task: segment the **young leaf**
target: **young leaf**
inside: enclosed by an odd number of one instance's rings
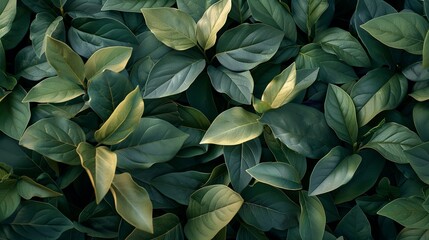
[[[327,124],[322,113],[314,108],[303,105],[288,103],[280,108],[266,112],[261,118],[260,122],[268,125],[273,132],[274,136],[284,143],[287,147],[296,152],[310,158],[320,158],[326,154],[334,146],[336,146],[338,141],[334,134]]]
[[[254,139],[243,143],[239,145],[235,146],[230,146],[224,147],[224,152],[225,162],[231,179],[231,183],[235,191],[240,192],[249,184],[252,178],[246,171],[248,169],[257,165],[260,161],[262,150],[260,141],[258,139]]]
[[[385,110],[395,109],[402,101],[406,95],[408,87],[408,83],[405,77],[401,74],[396,74],[391,70],[384,68],[379,68],[370,71],[357,82],[353,88],[350,94],[356,107],[357,112],[358,124],[359,126],[363,126],[379,113]]]
[[[190,15],[178,9],[170,8],[142,8],[141,10],[144,16],[147,26],[156,37],[160,41],[166,45],[170,47],[179,51],[185,50],[193,47],[197,45],[197,41],[196,32],[197,25]]]
[[[85,70],[85,77],[89,80],[96,75],[106,70],[109,70],[115,72],[119,72],[125,69],[127,63],[131,56],[132,48],[128,47],[120,46],[115,46],[113,47],[108,47],[97,50],[87,61],[84,66]]]
[[[292,0],[291,4],[292,10],[292,14],[297,25],[297,26],[309,36],[311,36],[314,30],[312,30],[323,13],[327,10],[329,5],[328,0],[307,0],[303,1],[299,0]]]
[[[349,239],[371,239],[372,237],[371,231],[371,227],[370,223],[364,213],[360,207],[356,205],[356,206],[351,209],[343,218],[338,224],[335,230],[336,236],[343,236]]]
[[[59,77],[71,81],[73,81],[78,84],[84,85],[84,80],[85,76],[84,69],[84,65],[82,60],[80,56],[73,51],[68,45],[60,41],[48,36],[47,38],[46,55],[47,60],[51,66],[55,69]]]
[[[81,142],[78,146],[76,150],[79,155],[82,167],[85,169],[93,186],[95,192],[96,202],[98,205],[110,189],[113,179],[115,175],[117,160],[117,155],[104,146],[94,147],[90,144],[85,142]]]
[[[19,195],[23,198],[27,200],[28,200],[34,197],[44,198],[53,197],[57,197],[63,195],[60,193],[56,192],[51,189],[36,182],[30,178],[26,176],[23,176],[18,180],[17,185],[17,190]]]
[[[297,84],[296,82],[297,80],[296,67],[295,62],[285,69],[278,75],[272,79],[265,89],[262,96],[261,100],[268,103],[273,109],[278,108],[282,106],[293,99],[289,96],[296,95],[297,92],[293,93]]]
[[[321,44],[323,50],[327,52],[335,55],[341,60],[347,63],[348,65],[358,67],[370,67],[370,60],[367,55],[365,51],[357,39],[352,36],[348,31],[343,30],[339,28],[330,28],[318,34],[314,40],[314,42]]]
[[[291,228],[298,225],[299,208],[287,195],[280,190],[274,187],[260,183],[258,183],[245,189],[240,195],[244,198],[244,202],[239,212],[241,219],[246,223],[262,231],[268,231],[272,229],[282,230]]]
[[[422,54],[424,39],[429,27],[428,21],[418,14],[411,12],[402,12],[396,13],[389,14],[375,18],[360,26],[375,38],[384,44],[390,47],[404,50],[413,54]]]
[[[152,203],[149,197],[148,193],[144,188],[140,186],[134,181],[129,173],[124,173],[115,175],[110,189],[113,195],[116,209],[118,213],[122,218],[135,227],[140,230],[150,233],[154,233],[152,214]]]
[[[384,216],[393,220],[397,222],[403,226],[407,228],[420,228],[429,229],[429,213],[422,207],[423,199],[416,197],[410,197],[408,198],[398,198],[390,202],[377,212],[378,215]]]
[[[352,99],[343,89],[335,85],[329,84],[324,105],[325,114],[325,118],[327,123],[335,132],[340,139],[347,142],[352,145],[357,141],[358,133],[358,126],[356,113],[356,109]]]
[[[253,139],[257,137],[262,133],[263,129],[263,125],[258,122],[259,116],[255,114],[249,112],[240,107],[234,107],[223,112],[219,115],[216,118],[208,129],[200,143],[203,144],[211,144],[209,143],[220,145],[237,145]]]
[[[299,232],[302,239],[317,239],[321,240],[323,238],[326,221],[326,217],[324,209],[322,204],[319,199],[315,196],[308,196],[307,191],[299,191],[299,199],[301,210],[299,218]]]
[[[17,11],[17,0],[6,0],[1,2],[0,5],[0,39],[10,31],[14,19]]]
[[[211,239],[224,227],[228,224],[237,213],[243,203],[243,199],[240,195],[224,185],[212,185],[201,188],[193,193],[191,196],[188,207],[186,212],[188,220],[184,228],[184,231],[187,238],[191,240],[198,239]]]
[[[47,45],[47,36],[52,37],[64,41],[65,39],[65,28],[63,20],[63,17],[59,16],[57,17],[47,12],[42,12],[37,14],[35,20],[31,23],[30,30],[30,38],[37,57],[41,57],[45,53]]]
[[[302,188],[302,187],[298,172],[290,165],[286,163],[280,162],[264,162],[256,165],[246,170],[247,174],[248,173],[259,182],[261,182],[275,187],[284,189],[289,190],[298,190]]]
[[[206,50],[214,46],[216,41],[217,36],[216,36],[219,31],[224,25],[226,22],[228,14],[231,9],[231,0],[220,0],[214,4],[209,7],[204,13],[202,17],[198,21],[196,27],[196,37],[199,45],[205,50]]]
[[[140,13],[142,8],[147,8],[152,7],[150,8],[161,7],[169,7],[175,3],[175,1],[173,0],[147,0],[143,1],[127,0],[106,0],[103,5],[101,9],[102,11],[106,11],[111,10],[116,11],[127,12]]]
[[[177,216],[171,213],[167,213],[163,215],[153,219],[154,232],[153,234],[149,234],[146,232],[136,229],[131,232],[125,240],[152,240],[156,239],[173,240],[182,240],[184,239],[182,227],[180,220]]]
[[[133,91],[128,94],[125,98],[115,109],[111,115],[101,127],[101,128],[96,131],[94,135],[95,139],[100,143],[108,145],[112,145],[120,143],[122,141],[134,131],[137,127],[144,110],[144,105],[143,100],[138,87],[136,87]]]
[[[358,154],[349,155],[349,151],[341,146],[337,146],[331,150],[328,154],[318,161],[313,170],[310,176],[309,193],[310,196],[319,195],[328,192],[332,191],[345,184],[350,181],[356,171],[358,167],[361,162],[361,158]]]
[[[213,86],[218,92],[226,94],[234,100],[240,103],[245,104],[250,104],[254,87],[254,82],[252,76],[249,71],[239,72],[230,71],[226,68],[221,66],[217,68],[209,66],[207,71],[209,75],[211,82]]]
[[[4,97],[0,102],[0,131],[1,131],[10,137],[19,140],[22,136],[30,120],[31,115],[29,103],[24,103],[22,102],[26,94],[25,90],[18,84],[11,93]]]
[[[219,39],[216,49],[216,57],[223,66],[233,71],[244,71],[249,70],[264,62],[268,61],[277,51],[283,38],[284,34],[283,32],[267,25],[258,23],[254,24],[242,24],[234,28],[225,31]]]
[[[35,151],[55,161],[56,161],[71,165],[80,165],[79,155],[76,152],[76,148],[80,142],[85,142],[85,133],[80,127],[80,126],[70,120],[63,118],[45,118],[35,123],[29,127],[27,129],[20,140],[19,144],[27,148]]]
[[[421,180],[427,184],[429,184],[429,175],[427,169],[429,165],[429,143],[427,142],[422,144],[421,144],[411,148],[404,151],[405,155],[408,159],[408,160],[411,165],[411,166]]]
[[[143,94],[145,98],[160,98],[180,93],[188,89],[190,86],[205,68],[206,63],[203,57],[199,54],[187,52],[188,53],[174,51],[166,55],[157,62],[153,67],[147,79]]]
[[[265,24],[269,25],[285,32],[285,38],[295,42],[297,38],[297,33],[295,23],[292,16],[282,3],[276,0],[268,0],[264,1],[252,0],[248,0],[249,7],[252,13],[252,17],[261,22]]]
[[[15,180],[7,180],[0,182],[0,221],[4,220],[13,214],[18,207],[21,201],[21,198],[18,192],[17,187],[17,181]]]
[[[362,147],[365,148],[369,148],[373,149],[377,151],[387,159],[396,163],[404,164],[405,163],[409,163],[408,159],[404,152],[404,151],[423,143],[417,134],[406,127],[402,125],[392,122],[390,122],[385,124],[380,128],[376,131],[367,144]]]
[[[23,102],[30,102],[53,103],[59,103],[68,101],[86,93],[79,85],[74,82],[64,79],[59,76],[48,78],[43,80],[33,87],[30,90],[22,101]]]

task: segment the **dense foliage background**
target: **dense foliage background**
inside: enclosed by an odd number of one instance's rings
[[[313,239],[429,239],[429,233],[429,21],[429,0],[384,1],[378,0],[82,0],[1,0],[0,9],[0,239]]]

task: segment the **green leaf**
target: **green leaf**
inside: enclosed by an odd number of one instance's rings
[[[236,239],[239,240],[269,240],[263,232],[253,227],[243,223],[241,223],[239,228],[237,232]]]
[[[166,45],[179,51],[185,50],[193,47],[197,45],[197,38],[196,33],[197,25],[190,15],[178,9],[163,7],[165,8],[142,8],[141,10],[144,16],[147,27],[148,27],[158,40],[162,42]]]
[[[21,201],[21,198],[18,192],[17,187],[17,181],[15,180],[5,180],[0,183],[0,221],[4,220],[13,214],[18,207]]]
[[[258,183],[245,189],[240,195],[244,198],[244,202],[239,212],[241,219],[246,223],[262,231],[268,231],[272,229],[284,230],[298,225],[299,208],[287,195],[277,188]]]
[[[294,92],[296,85],[297,76],[296,71],[296,67],[295,62],[285,69],[278,75],[272,79],[265,89],[262,96],[261,100],[268,103],[272,108],[278,108],[290,101],[295,97],[298,92]]]
[[[73,81],[81,85],[84,85],[84,80],[85,76],[84,69],[84,65],[82,60],[79,55],[74,52],[68,45],[62,42],[48,36],[46,46],[46,56],[47,60],[51,66],[55,69],[59,77],[71,81]]]
[[[209,7],[219,1],[217,0],[206,0],[202,1],[184,0],[177,0],[177,5],[179,9],[185,12],[191,16],[196,21],[198,21]]]
[[[392,122],[390,122],[385,124],[377,130],[368,142],[363,148],[370,148],[378,151],[381,155],[387,159],[396,163],[404,164],[409,162],[407,157],[404,152],[404,151],[423,143],[417,134],[406,127],[402,125]]]
[[[263,1],[253,0],[249,0],[248,3],[253,17],[258,21],[276,28],[286,33],[285,38],[295,42],[297,38],[297,33],[295,23],[292,16],[286,7],[280,2],[276,0],[269,0]]]
[[[98,205],[110,189],[115,173],[117,161],[117,157],[115,153],[110,151],[107,147],[103,146],[98,147],[94,147],[90,144],[85,142],[81,142],[78,146],[76,150],[79,155],[82,167],[86,170],[95,192],[96,202]]]
[[[429,176],[427,170],[428,165],[429,167],[429,162],[428,158],[429,154],[429,143],[424,143],[411,148],[404,151],[405,155],[408,159],[408,160],[411,165],[411,166],[421,180],[427,184],[429,184]]]
[[[9,32],[12,26],[13,21],[15,17],[17,10],[17,1],[15,0],[6,0],[1,2],[0,5],[0,38],[1,38]]]
[[[25,199],[28,200],[34,197],[45,198],[62,196],[62,194],[54,191],[51,189],[36,182],[30,178],[26,176],[21,176],[17,183],[17,191],[20,196]]]
[[[188,53],[173,51],[162,58],[157,62],[155,64],[150,72],[144,89],[143,96],[150,99],[155,98],[160,98],[180,93],[187,90],[204,69],[206,64],[204,59],[200,54],[187,52]]]
[[[14,239],[20,238],[21,239],[39,239],[54,240],[59,239],[62,233],[73,228],[73,223],[56,208],[50,204],[33,201],[23,201],[19,209],[17,209],[16,213],[4,223],[3,227],[10,227],[6,233],[14,236]],[[0,231],[5,230],[0,227]]]
[[[113,195],[116,209],[118,213],[122,218],[135,227],[140,230],[150,233],[154,233],[152,214],[152,205],[151,201],[147,192],[144,188],[140,186],[134,181],[129,173],[124,173],[115,175],[110,189]]]
[[[207,70],[212,84],[216,91],[227,94],[231,98],[236,102],[249,105],[251,102],[252,95],[254,87],[254,82],[250,71],[238,72],[231,71],[226,68],[221,66],[217,68],[209,66]]]
[[[133,87],[128,78],[122,74],[113,72],[109,70],[106,70],[92,78],[88,86],[87,92],[89,99],[88,103],[91,108],[102,119],[106,121],[118,105],[124,100],[128,93],[132,91]]]
[[[149,234],[145,232],[135,229],[125,240],[153,240],[157,239],[170,240],[182,240],[184,239],[182,227],[179,218],[175,215],[171,213],[167,213],[163,215],[153,219],[154,232],[153,234]]]
[[[132,48],[128,47],[118,46],[108,47],[100,49],[95,52],[91,56],[87,61],[84,66],[85,70],[85,75],[87,79],[90,79],[103,71],[108,70],[115,72],[119,72],[125,69],[127,63],[131,56]]]
[[[10,137],[19,140],[22,136],[30,120],[31,115],[29,103],[23,103],[22,101],[26,94],[25,90],[19,85],[0,102],[0,131],[1,131]]]
[[[429,87],[425,87],[420,89],[419,89],[409,94],[411,97],[420,102],[425,102],[423,101],[429,100]]]
[[[86,93],[77,83],[66,80],[58,76],[49,78],[43,80],[33,87],[29,91],[22,101],[25,102],[30,102],[53,103],[59,103],[68,101]]]
[[[234,28],[228,30],[223,33],[219,39],[216,49],[216,57],[223,66],[233,71],[242,71],[249,70],[264,62],[268,61],[277,51],[283,38],[284,33],[270,26],[258,23],[254,24],[242,24]]]
[[[350,96],[341,88],[335,85],[329,84],[324,105],[325,114],[325,118],[327,123],[335,132],[340,139],[347,142],[352,145],[357,142],[358,132],[358,126],[355,106]]]
[[[404,50],[413,54],[422,54],[424,39],[429,27],[429,22],[421,16],[412,12],[402,12],[398,13],[387,14],[373,19],[360,26],[365,30],[382,43],[390,47]]]
[[[158,189],[161,193],[170,198],[183,205],[187,205],[191,196],[193,192],[202,187],[209,178],[210,174],[194,171],[188,171],[184,172],[177,172],[169,173],[159,176],[155,178],[151,181],[151,185]]]
[[[345,237],[347,239],[353,240],[368,239],[372,239],[371,228],[370,223],[364,213],[360,207],[356,205],[356,206],[351,209],[343,218],[338,224],[335,230],[336,235]]]
[[[106,0],[103,5],[101,9],[102,11],[106,11],[111,10],[116,11],[127,12],[140,13],[142,8],[168,7],[174,4],[176,2],[173,0],[146,0],[142,1],[142,0],[138,1],[134,0]]]
[[[367,55],[365,51],[357,39],[352,36],[350,32],[334,27],[335,28],[330,28],[318,34],[314,40],[314,42],[319,43],[324,51],[335,55],[341,60],[347,63],[348,65],[356,67],[370,67],[370,60]]]
[[[345,184],[351,180],[361,162],[361,158],[358,154],[349,155],[349,151],[341,146],[337,146],[331,150],[328,154],[318,161],[313,170],[310,176],[309,193],[310,196],[319,195],[328,192],[332,191]]]
[[[426,34],[424,41],[422,53],[423,55],[423,60],[422,64],[424,68],[428,68],[429,66],[429,30]]]
[[[319,199],[315,196],[308,196],[307,191],[299,191],[299,199],[301,210],[299,218],[299,232],[302,239],[323,239],[324,231],[326,222],[326,218],[324,209],[322,204]]]
[[[242,197],[231,189],[224,185],[213,185],[204,187],[194,192],[191,196],[187,210],[187,216],[188,220],[184,228],[184,231],[187,238],[191,240],[196,239],[211,239],[224,227],[228,224],[237,213],[243,203]]]
[[[26,35],[28,31],[30,25],[31,15],[31,11],[27,8],[26,7],[21,5],[22,4],[18,4],[17,7],[15,17],[12,23],[11,27],[8,33],[2,37],[1,36],[1,40],[3,44],[6,49],[12,49],[16,47],[23,39]]]
[[[424,67],[422,64],[422,62],[416,62],[406,67],[402,70],[402,74],[409,80],[418,82],[419,81],[424,81],[429,80],[429,69]]]
[[[143,114],[144,109],[144,105],[143,100],[138,87],[136,87],[133,91],[128,94],[122,102],[118,105],[110,116],[102,126],[96,131],[94,135],[95,139],[99,142],[107,145],[111,145],[118,144],[131,134],[138,126],[139,121]]]
[[[259,182],[260,182],[279,188],[289,190],[298,190],[302,188],[301,182],[298,173],[294,167],[289,164],[281,162],[264,162],[256,165],[246,170],[247,174],[248,173]]]
[[[325,122],[323,114],[319,111],[311,107],[292,103],[288,103],[280,108],[266,112],[262,117],[260,121],[270,127],[273,132],[274,136],[284,143],[287,147],[296,152],[310,158],[320,158],[326,154],[332,147],[337,145],[338,140],[335,135]]]
[[[141,168],[148,168],[154,164],[171,160],[177,153],[180,150],[188,135],[178,129],[169,123],[163,120],[154,118],[142,118],[139,125],[133,133],[128,136],[125,140],[118,144],[113,146],[114,151],[118,157],[118,167],[130,170]]]
[[[80,163],[79,157],[76,151],[78,144],[85,141],[85,134],[78,124],[64,118],[45,118],[28,127],[20,140],[19,144],[27,148],[35,151],[55,161],[71,165],[79,165]]]
[[[292,10],[292,14],[296,23],[299,28],[309,36],[311,36],[313,32],[313,28],[314,28],[317,22],[322,15],[328,8],[329,5],[328,0],[307,0],[303,1],[299,0],[292,0],[291,4]]]
[[[211,144],[209,143],[220,145],[237,145],[253,139],[257,137],[261,134],[263,130],[263,126],[258,122],[259,116],[255,114],[249,112],[240,107],[233,107],[219,114],[208,129],[200,143],[203,144]]]
[[[243,143],[239,145],[235,146],[230,146],[224,147],[224,155],[225,161],[231,181],[232,186],[235,191],[240,192],[249,184],[252,178],[246,171],[248,169],[257,165],[260,161],[262,153],[262,148],[259,139],[255,139]]]
[[[199,45],[205,50],[206,50],[214,46],[216,42],[217,34],[224,25],[225,24],[232,5],[230,0],[220,0],[214,4],[209,7],[204,13],[197,23],[196,30],[196,37]]]
[[[37,14],[35,20],[31,23],[30,30],[30,40],[32,41],[32,45],[34,49],[37,56],[40,57],[45,53],[47,46],[47,38],[50,37],[63,41],[65,41],[65,28],[63,20],[63,17],[59,16],[57,17],[47,12],[42,12]]]
[[[419,229],[409,228],[405,228],[401,230],[397,236],[397,239],[400,240],[414,240],[425,239],[429,238],[429,230],[427,229]]]
[[[381,209],[376,213],[379,215],[384,216],[393,220],[397,222],[403,226],[407,228],[420,228],[429,229],[429,213],[422,207],[423,199],[416,197],[410,197],[408,198],[399,198],[392,201],[387,204]]]
[[[406,95],[408,87],[408,83],[405,77],[401,74],[396,74],[391,70],[384,68],[379,68],[370,71],[357,82],[353,88],[350,94],[356,107],[357,112],[358,124],[360,126],[364,126],[374,117],[379,113],[385,110],[395,109],[402,101]]]
[[[427,103],[419,103],[414,106],[413,111],[413,119],[414,125],[421,140],[425,142],[429,140],[429,125],[427,124],[429,120],[429,104]]]
[[[17,73],[17,77],[22,77],[31,80],[37,81],[47,77],[50,77],[56,75],[56,71],[47,61],[45,55],[40,58],[38,58],[32,46],[27,46],[19,51],[16,56],[15,61],[15,72]]]

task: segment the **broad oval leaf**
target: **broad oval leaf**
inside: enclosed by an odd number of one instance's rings
[[[148,168],[154,164],[171,160],[181,148],[183,144],[188,137],[189,136],[169,123],[163,120],[155,118],[142,118],[136,130],[128,136],[125,140],[118,144],[113,146],[113,148],[118,157],[118,167],[130,170],[141,168]]]
[[[136,229],[132,231],[130,235],[129,234],[125,240],[153,240],[157,239],[170,240],[182,240],[184,239],[182,227],[180,220],[177,216],[171,213],[167,213],[161,216],[160,216],[153,219],[154,232],[153,234],[149,234],[146,232]]]
[[[207,70],[212,84],[216,91],[227,94],[230,97],[235,101],[244,104],[250,104],[254,87],[254,82],[252,76],[249,71],[237,72],[231,71],[221,66],[221,67],[216,68],[210,65]]]
[[[180,93],[188,89],[190,86],[205,68],[206,63],[204,59],[200,54],[188,52],[187,53],[174,51],[166,55],[155,64],[151,70],[145,85],[143,96],[146,98],[160,98]],[[170,64],[174,61],[174,65]]]
[[[242,71],[249,70],[264,62],[268,61],[277,51],[283,38],[284,33],[270,26],[263,24],[257,23],[255,24],[242,24],[234,28],[228,30],[223,33],[219,39],[216,49],[216,57],[223,66],[233,71]]]
[[[25,199],[28,200],[34,197],[45,198],[63,196],[61,195],[63,194],[56,192],[49,188],[36,182],[30,178],[26,176],[21,176],[17,183],[17,190],[20,196]]]
[[[368,220],[365,214],[360,207],[356,205],[356,206],[351,209],[342,219],[338,224],[335,230],[336,235],[345,237],[348,239],[372,239],[371,228],[370,222]]]
[[[352,145],[357,141],[358,133],[358,124],[357,120],[356,109],[352,99],[343,89],[335,85],[329,84],[324,105],[325,114],[325,118],[327,123],[335,132],[340,139],[347,142]]]
[[[91,56],[84,65],[86,78],[89,80],[96,75],[106,70],[109,70],[115,72],[119,72],[125,69],[127,63],[131,56],[132,48],[128,47],[120,46],[114,46],[112,47],[108,47],[100,49],[95,52]]]
[[[47,77],[50,77],[56,75],[56,71],[47,61],[45,55],[40,58],[38,58],[32,46],[27,46],[18,52],[15,58],[15,70],[17,77],[21,77],[25,78],[29,80],[37,81]]]
[[[341,146],[336,146],[338,147],[333,148],[329,153],[317,162],[310,176],[309,193],[310,196],[319,195],[328,192],[332,191],[345,184],[350,181],[357,169],[361,162],[361,158],[358,154],[349,155],[349,151]]]
[[[246,223],[262,231],[268,231],[272,229],[282,230],[297,226],[298,224],[299,207],[284,193],[280,190],[274,187],[259,183],[256,184],[245,189],[241,194],[244,200],[244,202],[239,212],[241,219]]]
[[[260,182],[279,188],[289,190],[297,190],[302,189],[301,181],[298,173],[294,167],[289,164],[281,162],[264,162],[256,165],[246,170],[247,174],[248,173],[259,182]]]
[[[184,231],[187,238],[191,240],[196,239],[212,239],[221,229],[227,225],[238,212],[243,203],[243,199],[240,195],[224,185],[211,185],[199,189],[192,194],[189,203],[187,210],[187,216],[188,220],[184,228]]]
[[[196,28],[196,37],[199,45],[205,50],[206,50],[214,46],[216,42],[217,34],[224,25],[225,24],[232,5],[231,0],[220,0],[209,7],[204,13],[202,17],[198,20]]]
[[[108,145],[112,145],[120,143],[122,141],[134,131],[138,126],[139,121],[143,114],[144,109],[144,105],[143,100],[138,87],[136,87],[133,91],[128,94],[125,98],[115,109],[111,115],[101,127],[95,132],[94,136],[97,141],[104,144]]]
[[[19,85],[17,85],[12,92],[0,101],[0,131],[1,131],[10,137],[19,140],[22,136],[30,120],[31,114],[30,107],[29,103],[24,103],[23,100],[26,94],[25,90]]]
[[[135,182],[129,173],[124,173],[115,175],[110,189],[114,198],[115,206],[118,213],[122,218],[135,227],[140,230],[150,233],[154,232],[153,226],[152,211],[152,203],[146,190]]]
[[[117,157],[115,153],[110,151],[106,146],[95,147],[88,143],[83,142],[78,145],[76,150],[79,155],[82,167],[85,169],[93,186],[95,192],[96,202],[97,204],[100,203],[109,190],[111,186],[115,174],[117,162]]]
[[[260,121],[265,124],[266,124],[272,129],[274,136],[282,142],[289,148],[298,153],[311,158],[320,158],[326,154],[333,147],[337,145],[338,140],[327,124],[322,113],[314,108],[303,105],[288,103],[280,108],[266,112],[262,117]]]
[[[85,134],[80,126],[70,120],[63,118],[45,118],[35,123],[27,128],[19,142],[22,146],[35,151],[55,161],[56,161],[71,165],[79,165],[80,163],[79,157],[76,151],[78,144],[85,141]]]
[[[367,144],[362,147],[365,148],[370,148],[375,150],[381,154],[385,158],[396,163],[404,164],[405,163],[409,163],[408,159],[404,152],[404,151],[423,143],[417,134],[406,127],[402,125],[392,122],[390,122],[385,124],[375,132]]]
[[[299,199],[301,210],[299,218],[299,232],[302,239],[316,239],[320,240],[323,239],[325,226],[326,222],[326,218],[325,211],[321,202],[317,196],[308,196],[307,191],[299,191]]]
[[[179,51],[185,50],[193,47],[197,45],[197,40],[196,33],[197,25],[191,16],[184,12],[178,9],[162,7],[160,8],[142,8],[141,10],[144,16],[145,20],[147,26],[159,41],[170,47]]]
[[[292,0],[291,2],[292,14],[296,23],[299,28],[310,36],[314,33],[313,30],[317,22],[322,15],[328,8],[329,5],[328,0],[307,0],[303,1],[299,0]]]
[[[422,144],[421,144],[411,148],[404,151],[405,155],[408,159],[408,160],[411,165],[411,166],[421,180],[427,184],[429,184],[429,175],[427,169],[429,165],[429,143],[427,142]]]
[[[82,60],[78,54],[77,54],[65,43],[48,36],[47,38],[46,55],[47,60],[51,66],[55,69],[59,77],[68,80],[73,81],[79,84],[84,85],[84,65]]]
[[[400,240],[411,240],[428,239],[429,237],[429,230],[427,229],[421,229],[409,228],[405,228],[401,230],[397,236],[397,239]]]
[[[0,38],[1,38],[9,32],[12,26],[13,21],[15,17],[17,10],[17,0],[4,0],[0,5]]]
[[[130,0],[106,0],[103,5],[101,9],[102,11],[106,11],[111,10],[116,11],[127,12],[140,13],[142,8],[149,8],[149,7],[153,8],[158,7],[168,7],[174,4],[176,2],[173,0],[146,0],[142,1]]]
[[[407,93],[408,83],[405,77],[401,74],[396,74],[392,71],[386,68],[379,68],[370,71],[357,82],[353,88],[350,94],[356,107],[357,112],[358,124],[359,126],[363,126],[379,113],[385,110],[393,109],[400,104]]]
[[[43,80],[33,87],[30,90],[22,101],[25,102],[30,102],[53,103],[59,103],[68,101],[86,93],[77,83],[67,80],[57,76],[49,78]]]
[[[240,107],[233,107],[223,112],[217,116],[205,134],[203,138],[200,143],[203,144],[211,144],[209,143],[220,145],[237,145],[242,143],[253,139],[257,137],[262,133],[263,129],[263,125],[258,122],[259,116],[253,113],[247,111]]]
[[[377,212],[377,214],[391,219],[397,222],[403,226],[409,228],[420,228],[429,229],[429,213],[422,207],[423,199],[416,197],[410,197],[408,198],[398,198],[392,201],[387,204]]]
[[[59,40],[65,41],[65,28],[63,20],[63,17],[59,16],[57,17],[47,12],[42,12],[37,14],[35,20],[31,23],[30,30],[30,38],[32,42],[32,45],[35,51],[37,56],[40,57],[45,53],[47,45],[47,37],[49,36]]]
[[[23,201],[13,216],[6,222],[3,224],[8,224],[14,232],[8,233],[15,237],[21,237],[24,239],[39,239],[54,240],[58,239],[64,232],[73,228],[73,223],[55,207],[47,203],[32,201]]]
[[[429,69],[423,66],[422,63],[423,62],[416,62],[406,67],[402,70],[402,74],[409,80],[418,82],[420,81],[424,81],[429,80]]]
[[[13,214],[18,207],[21,201],[21,198],[18,192],[17,187],[17,181],[15,180],[7,180],[0,182],[0,221],[4,220]]]
[[[398,13],[387,14],[373,19],[360,26],[378,40],[389,47],[401,49],[413,54],[422,54],[424,39],[429,28],[429,24],[428,21],[418,14],[411,12],[402,12]]]

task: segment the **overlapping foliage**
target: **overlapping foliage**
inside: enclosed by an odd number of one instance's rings
[[[429,239],[429,143],[429,1],[415,0],[394,1],[372,0],[125,0],[2,0],[0,7],[0,239],[338,239]]]

